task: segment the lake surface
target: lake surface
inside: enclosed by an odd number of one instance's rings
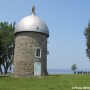
[[[71,70],[59,69],[48,69],[48,74],[73,74],[73,71]]]
[[[48,69],[48,74],[73,74],[74,73],[72,70],[66,70],[66,69]],[[79,72],[80,75],[80,72],[83,72],[84,74],[86,73],[87,74],[88,71],[90,75],[90,69],[78,69],[78,70],[76,70],[76,73],[78,73]],[[84,72],[86,72],[84,73]]]

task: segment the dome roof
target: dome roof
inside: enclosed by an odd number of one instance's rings
[[[36,16],[34,11],[33,10],[32,8],[32,15],[24,17],[24,18],[20,20],[20,22],[16,25],[15,29],[15,33],[19,32],[28,31],[37,32],[47,34],[45,35],[49,36],[49,31],[47,26],[43,20],[37,16]]]

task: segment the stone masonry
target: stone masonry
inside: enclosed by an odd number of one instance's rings
[[[13,77],[27,77],[34,76],[34,63],[36,59],[35,54],[35,48],[39,47],[41,50],[41,56],[40,60],[41,64],[41,75],[44,76],[42,75],[47,75],[47,35],[42,33],[34,32],[27,31],[25,32],[19,32],[15,34],[15,43],[14,58],[14,66]]]

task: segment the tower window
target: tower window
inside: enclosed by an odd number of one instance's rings
[[[41,58],[41,49],[40,48],[36,48],[35,55],[36,58]]]
[[[36,28],[39,30],[39,27]]]

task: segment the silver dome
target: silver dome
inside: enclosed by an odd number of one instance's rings
[[[48,37],[49,35],[49,31],[47,26],[43,20],[40,20],[42,19],[36,16],[32,13],[32,15],[24,17],[24,18],[20,20],[20,22],[16,25],[15,29],[15,33],[25,31],[30,31],[43,33],[47,35]]]

